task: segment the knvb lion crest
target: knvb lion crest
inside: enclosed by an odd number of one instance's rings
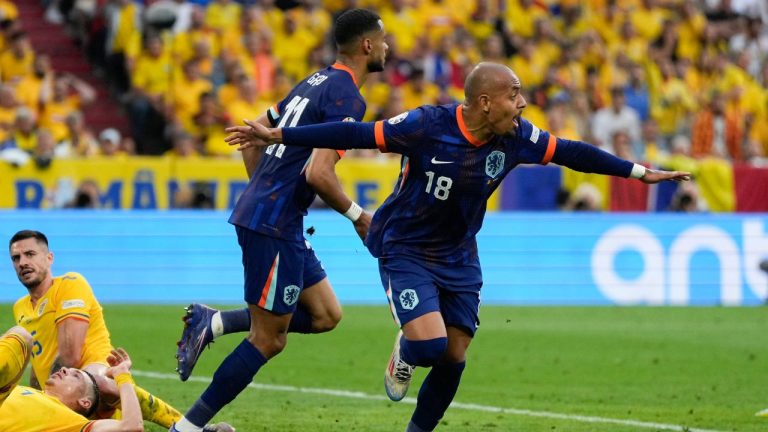
[[[404,289],[399,296],[399,300],[401,305],[403,309],[408,310],[412,310],[418,305],[419,301],[418,297],[416,293],[413,289]]]
[[[294,285],[290,285],[284,288],[283,300],[286,305],[290,306],[294,304],[298,299],[300,292],[299,286]]]
[[[503,171],[505,159],[505,154],[500,151],[492,151],[486,158],[486,165],[485,170],[486,174],[492,178],[494,178],[500,174]]]

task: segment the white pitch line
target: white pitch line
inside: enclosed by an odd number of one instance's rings
[[[545,411],[537,411],[514,408],[508,408],[467,403],[453,402],[451,408],[476,411],[498,413],[572,421],[587,423],[600,423],[651,429],[684,432],[727,432],[718,430],[693,428],[670,424],[647,422],[628,419],[618,419],[590,416],[567,414]],[[261,390],[290,392],[325,395],[365,400],[389,401],[389,398],[383,395],[373,395],[362,392],[333,389],[301,387],[282,385],[251,383],[248,387]],[[152,372],[148,371],[132,370],[134,376],[165,380],[178,380],[178,374]],[[187,381],[209,383],[212,377],[202,377],[192,376]],[[400,402],[416,405],[416,398],[406,397]]]

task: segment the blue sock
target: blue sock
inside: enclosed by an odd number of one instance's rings
[[[431,431],[435,429],[456,394],[465,365],[465,361],[460,363],[442,363],[435,365],[425,379],[418,394],[416,408],[410,421],[422,430]]]
[[[225,405],[229,403],[244,389],[251,383],[256,373],[267,361],[263,354],[246,339],[241,342],[230,355],[226,357],[217,370],[210,385],[185,415],[185,418],[198,427],[202,427],[210,421]]]
[[[246,332],[250,330],[251,319],[249,309],[245,307],[244,309],[221,311],[221,318],[223,326],[223,334],[228,334],[242,332]]]
[[[437,338],[428,340],[416,341],[407,340],[403,335],[400,342],[401,346],[400,353],[402,360],[413,366],[429,367],[438,363],[447,348],[448,341],[447,337]]]
[[[291,320],[289,324],[288,333],[300,333],[307,334],[312,333],[312,318],[306,308],[300,304],[299,304],[293,314]]]

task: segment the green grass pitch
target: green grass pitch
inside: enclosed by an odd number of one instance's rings
[[[450,408],[437,430],[444,431],[583,431],[610,432],[667,430],[746,431],[768,431],[768,418],[754,417],[754,412],[768,407],[768,308],[500,307],[487,306],[481,310],[481,327],[469,351],[467,367],[455,401],[466,405]],[[215,419],[232,423],[240,431],[403,431],[414,405],[408,401],[393,403],[383,399],[382,374],[396,330],[386,306],[348,306],[339,328],[325,335],[290,335],[287,349],[259,373],[254,382],[265,386],[247,389]],[[137,376],[137,382],[184,412],[206,387],[204,380],[182,383],[173,377],[175,344],[181,329],[182,306],[132,305],[106,305],[105,316],[115,345],[128,348],[137,371],[160,374]],[[192,377],[210,377],[220,362],[242,338],[235,334],[218,339],[203,356]],[[7,329],[12,323],[10,305],[0,305],[0,323]],[[418,369],[409,396],[415,397],[426,370]],[[162,431],[154,425],[147,424],[148,431]],[[342,390],[345,394],[328,393],[323,390]]]

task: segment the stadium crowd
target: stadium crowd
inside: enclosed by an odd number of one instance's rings
[[[387,24],[390,50],[385,72],[370,77],[361,90],[368,103],[367,120],[389,117],[423,104],[447,103],[461,98],[466,72],[481,59],[508,64],[523,81],[530,102],[523,116],[560,137],[588,141],[623,158],[686,170],[696,159],[713,157],[735,162],[766,166],[768,147],[768,5],[762,0],[427,0],[143,0],[46,0],[50,25],[64,25],[79,42],[130,119],[130,138],[113,129],[91,132],[79,109],[94,98],[93,89],[77,77],[55,73],[46,57],[35,55],[11,0],[0,0],[0,156],[17,164],[31,158],[42,167],[53,158],[128,153],[230,157],[237,154],[223,141],[225,127],[262,113],[310,71],[329,65],[335,54],[327,36],[335,15],[351,6],[377,9]],[[383,157],[360,151],[360,157]]]

